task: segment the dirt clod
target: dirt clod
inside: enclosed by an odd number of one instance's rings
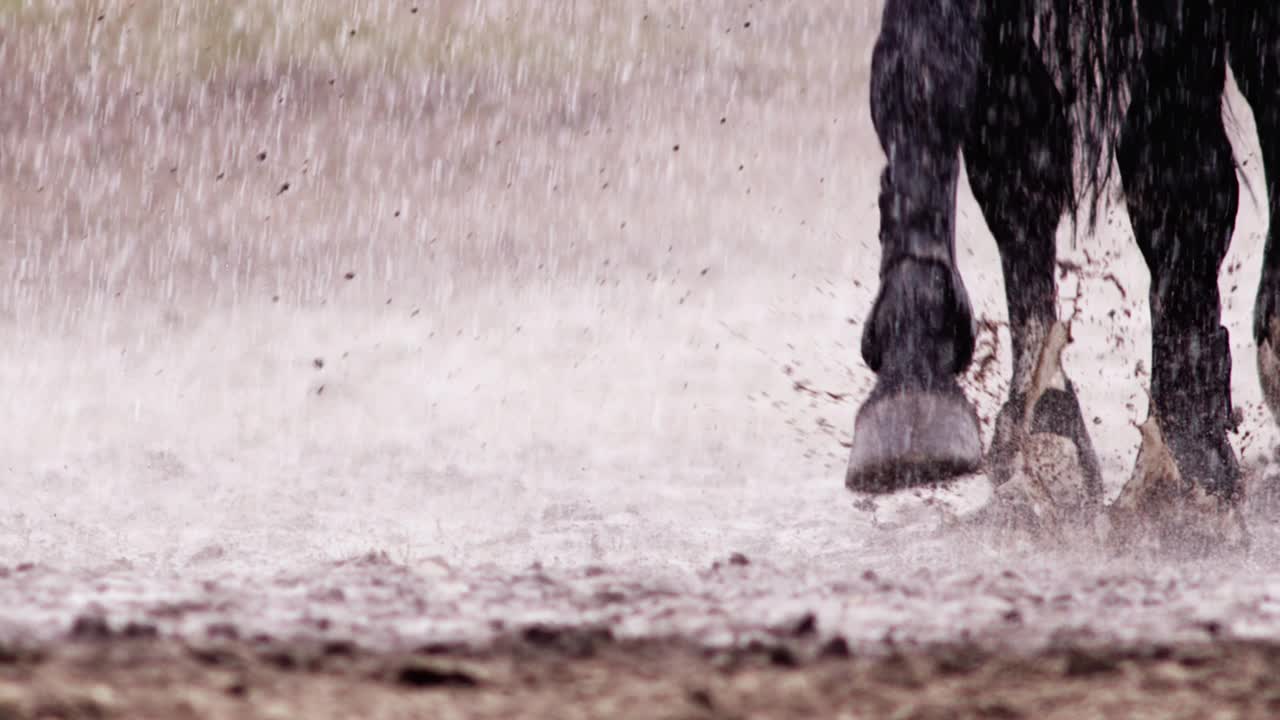
[[[478,686],[478,681],[471,675],[459,670],[440,667],[416,661],[401,667],[396,676],[396,681],[399,685],[421,689],[447,687],[458,687],[469,688]]]

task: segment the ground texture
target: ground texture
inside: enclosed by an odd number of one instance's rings
[[[843,641],[817,643],[800,636],[729,651],[709,651],[678,640],[617,642],[602,631],[537,627],[483,650],[465,652],[436,647],[396,654],[370,653],[346,643],[285,644],[224,639],[194,643],[150,637],[135,627],[131,636],[109,639],[81,626],[75,640],[45,651],[8,653],[0,661],[0,717],[10,719],[51,717],[72,718],[512,718],[766,718],[789,717],[899,718],[1268,718],[1280,713],[1280,647],[1266,643],[1225,642],[1121,648],[1067,645],[1024,656],[959,645],[889,652],[872,657],[852,657]]]

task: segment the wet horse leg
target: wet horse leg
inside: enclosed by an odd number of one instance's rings
[[[1231,12],[1230,61],[1239,86],[1254,111],[1265,169],[1270,221],[1262,260],[1261,279],[1254,308],[1253,333],[1257,346],[1259,375],[1265,398],[1274,419],[1280,420],[1280,236],[1280,97],[1280,7],[1273,4],[1242,4]]]
[[[880,202],[881,269],[879,293],[863,329],[862,356],[877,376],[877,384],[858,412],[846,480],[849,490],[887,492],[975,470],[981,462],[981,442],[975,413],[954,379],[972,360],[974,334],[972,314],[954,259],[955,200],[960,148],[970,121],[977,83],[980,43],[978,0],[888,0],[873,57],[871,92],[872,119],[888,161],[882,175]]]
[[[972,125],[963,150],[971,187],[1000,250],[1012,339],[1013,371],[1009,399],[1000,412],[989,456],[989,472],[997,486],[1009,478],[1032,373],[1048,331],[1057,320],[1057,291],[1055,278],[1056,230],[1072,199],[1072,136],[1065,103],[1034,43],[1030,3],[989,4],[983,30],[983,58]],[[1069,439],[1075,446],[1086,489],[1093,500],[1100,500],[1102,488],[1098,464],[1073,386],[1059,371],[1052,387],[1039,397],[1032,418],[1031,431],[1056,433]]]
[[[1216,279],[1231,238],[1238,201],[1238,188],[1232,152],[1220,113],[1226,66],[1226,14],[1222,3],[1204,0],[1170,3],[1165,0],[1139,0],[1143,54],[1142,69],[1122,131],[1117,154],[1135,237],[1151,274],[1150,309],[1152,320],[1152,409],[1180,472],[1221,498],[1235,497],[1240,470],[1227,436],[1233,422],[1230,395],[1230,359],[1227,330],[1220,325],[1221,302]]]

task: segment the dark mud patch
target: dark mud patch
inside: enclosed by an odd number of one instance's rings
[[[830,651],[837,639],[808,637],[735,649],[711,649],[680,639],[621,641],[601,631],[540,627],[514,633],[483,647],[435,647],[414,652],[370,651],[354,643],[206,640],[199,643],[152,635],[82,634],[37,648],[5,649],[0,664],[0,718],[241,718],[434,717],[503,718],[650,717],[725,718],[828,716],[918,718],[1205,717],[1224,713],[1234,717],[1271,717],[1280,712],[1280,644],[1235,642],[1133,647],[1057,646],[1033,654],[1005,653],[955,644],[872,655]]]

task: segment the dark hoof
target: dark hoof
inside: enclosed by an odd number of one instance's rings
[[[883,494],[917,486],[934,484],[977,471],[982,463],[982,445],[976,413],[957,388],[954,392],[907,390],[870,398],[860,409],[856,419],[851,452],[845,483],[848,489],[855,492]]]
[[[1031,433],[1045,433],[1062,437],[1071,442],[1076,449],[1078,467],[1089,495],[1095,502],[1102,502],[1103,491],[1100,467],[1074,388],[1068,382],[1066,389],[1049,388],[1040,396],[1027,431]],[[988,457],[988,467],[993,485],[1000,486],[1010,479],[1017,469],[1016,455],[1020,449],[1018,426],[1025,413],[1025,396],[1015,393],[1003,406],[995,421],[995,431]]]
[[[1274,322],[1271,329],[1266,337],[1258,342],[1257,349],[1257,366],[1259,378],[1265,402],[1272,415],[1273,420],[1280,421],[1280,324]]]

